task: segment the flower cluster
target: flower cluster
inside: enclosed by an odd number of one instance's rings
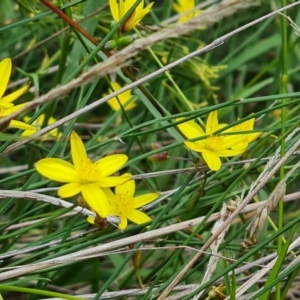
[[[93,163],[88,157],[83,143],[77,133],[73,131],[70,138],[71,150],[71,155],[73,164],[62,159],[56,158],[46,158],[39,160],[36,164],[37,171],[45,177],[65,184],[59,188],[58,195],[63,198],[71,197],[80,193],[87,204],[100,218],[105,218],[109,215],[115,215],[121,218],[120,228],[123,229],[127,226],[127,218],[132,221],[138,224],[149,221],[149,217],[143,213],[135,209],[150,202],[158,197],[157,193],[148,194],[134,198],[134,194],[135,186],[130,174],[125,174],[121,176],[113,176],[113,174],[121,169],[129,158],[123,154],[107,155]],[[116,187],[116,194],[115,196],[109,188]]]
[[[222,134],[215,133],[229,124],[219,124],[217,111],[214,111],[209,114],[207,122],[205,127],[205,131],[195,122],[192,120],[178,124],[178,127],[185,136],[189,139],[199,139],[199,140],[193,142],[189,141],[185,141],[184,144],[191,150],[201,153],[204,160],[212,171],[218,171],[221,167],[221,161],[220,157],[233,157],[242,154],[246,149],[249,143],[256,139],[261,133],[250,133],[252,134],[243,133],[243,131],[252,131],[253,129],[255,119],[253,118],[245,122],[243,122],[238,125],[234,126],[229,129],[222,132]],[[180,123],[183,119],[177,119]]]
[[[14,101],[16,100],[26,92],[28,91],[29,85],[27,85],[19,89],[14,92],[3,97],[8,85],[9,80],[11,73],[12,67],[11,58],[5,58],[0,63],[0,118],[8,116],[15,112],[21,110],[27,103],[16,105],[14,105]],[[16,129],[32,130],[34,127],[23,122],[16,120],[11,120],[1,131],[9,127],[18,128]]]

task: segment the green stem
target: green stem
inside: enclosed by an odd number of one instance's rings
[[[283,15],[281,17],[281,26],[282,48],[282,63],[281,86],[281,93],[287,93],[288,79],[288,47],[287,24],[287,18]],[[284,211],[283,200],[281,199],[278,206],[278,230],[282,229],[283,223],[283,215]],[[282,125],[286,124],[286,106],[283,106],[281,110],[281,123]],[[276,300],[281,300],[281,283],[279,282],[276,286]],[[277,243],[277,251],[279,256],[282,249],[282,237],[279,235]],[[281,156],[283,157],[285,153],[285,141],[286,140],[282,139],[281,144]],[[280,180],[284,179],[284,165],[280,169]],[[281,8],[287,5],[287,0],[281,0]],[[281,135],[284,136],[286,132],[284,125],[281,130]],[[287,100],[282,98],[282,104],[285,104]],[[286,11],[283,11],[283,14],[287,14]]]
[[[62,299],[75,300],[82,300],[82,298],[77,297],[64,294],[50,291],[36,289],[32,288],[18,287],[10,285],[5,285],[1,284],[0,286],[0,290],[3,291],[8,291],[24,293],[39,295],[41,295],[49,297],[58,297]]]

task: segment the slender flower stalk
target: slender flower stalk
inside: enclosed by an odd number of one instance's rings
[[[144,0],[142,0],[133,13],[124,23],[121,28],[121,32],[125,32],[130,30],[134,28],[142,19],[147,14],[150,12],[154,2],[149,3],[144,9]],[[117,22],[119,22],[122,18],[130,9],[134,4],[136,0],[109,0],[110,8],[113,19]]]
[[[220,157],[229,157],[236,156],[241,154],[245,151],[248,144],[247,140],[249,135],[245,134],[229,135],[219,135],[214,133],[227,125],[228,124],[219,124],[217,111],[214,111],[209,114],[208,119],[206,124],[205,133],[200,126],[193,121],[188,121],[184,123],[179,124],[178,127],[185,136],[189,139],[193,139],[199,137],[204,137],[204,139],[195,142],[185,141],[184,144],[190,149],[197,152],[201,153],[204,160],[207,164],[211,170],[216,171],[221,168],[221,161]],[[178,122],[183,119],[177,119]],[[232,130],[226,131],[232,133]]]
[[[197,15],[198,15],[202,12],[199,10],[193,10],[195,6],[195,0],[177,0],[177,3],[174,3],[173,6],[174,9],[177,13],[182,14],[187,13],[178,20],[182,23],[185,22],[189,20]]]
[[[104,192],[110,204],[110,208],[109,215],[117,216],[120,217],[120,221],[119,228],[123,231],[127,226],[129,220],[137,224],[141,224],[150,221],[151,219],[148,215],[137,209],[153,201],[159,197],[159,193],[149,193],[138,196],[135,197],[135,180],[129,180],[123,184],[116,186],[114,194],[109,188],[103,189]],[[126,178],[133,176],[129,173],[127,173],[120,176]],[[87,220],[91,223],[95,223],[95,219],[90,217]]]
[[[26,104],[15,105],[12,103],[25,93],[29,89],[29,84],[23,87],[10,94],[3,96],[7,88],[11,74],[12,67],[11,58],[4,58],[0,63],[0,118],[8,116],[13,113],[23,108]],[[5,126],[2,130],[6,129],[6,127],[13,127],[15,128],[29,130],[34,127],[23,122],[15,120],[11,120],[10,123]]]
[[[58,195],[63,198],[71,197],[81,193],[88,206],[92,208],[97,214],[103,218],[106,218],[109,213],[109,202],[106,194],[104,191],[105,188],[112,187],[122,184],[130,179],[130,176],[110,176],[122,168],[128,159],[127,155],[121,154],[116,154],[107,156],[100,159],[93,163],[88,157],[83,142],[74,130],[70,137],[72,164],[64,160],[56,158],[46,158],[42,159],[36,163],[36,168],[39,173],[45,177],[55,181],[66,183],[58,189]]]
[[[42,114],[31,124],[33,127],[33,128],[25,130],[22,134],[22,136],[29,136],[35,133],[40,130],[42,125],[43,125],[45,119],[45,115],[43,114]],[[61,134],[58,130],[57,128],[56,128],[52,130],[44,136],[43,135],[43,139],[47,139],[46,138],[51,136],[56,138],[60,138]],[[47,126],[48,125],[50,125],[56,122],[57,121],[55,118],[51,117],[48,120]],[[24,116],[24,120],[27,124],[29,122],[31,118],[27,116],[25,118]]]
[[[108,103],[113,110],[117,111],[121,108],[120,104],[124,107],[125,111],[128,111],[132,109],[136,106],[135,100],[133,95],[132,97],[131,90],[128,90],[113,98],[109,100],[108,99]],[[111,83],[113,90],[110,89],[109,91],[112,92],[122,89],[121,88],[120,84],[116,82],[113,82]],[[134,100],[132,101],[129,100]]]

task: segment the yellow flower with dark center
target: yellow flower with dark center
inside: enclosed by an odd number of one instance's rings
[[[109,215],[116,216],[120,217],[120,222],[119,227],[122,231],[128,226],[128,220],[138,224],[146,223],[152,219],[145,213],[137,209],[153,201],[159,197],[159,193],[149,193],[138,196],[135,197],[135,180],[129,180],[123,184],[116,186],[114,194],[109,188],[103,190],[106,196],[110,203],[110,208]],[[124,178],[131,177],[132,175],[128,173],[122,175]],[[94,223],[94,218],[89,217],[88,220],[90,223]]]
[[[45,177],[55,181],[67,183],[58,189],[58,195],[63,198],[71,197],[81,193],[87,203],[97,214],[103,218],[106,218],[110,209],[108,199],[103,188],[114,187],[123,183],[130,179],[130,176],[110,176],[122,168],[128,159],[127,155],[121,154],[117,154],[106,156],[93,163],[88,157],[84,145],[77,133],[73,131],[70,138],[71,148],[71,155],[73,164],[61,159],[55,158],[46,158],[42,159],[36,163],[36,170]]]
[[[125,32],[130,30],[134,28],[142,19],[145,15],[149,13],[154,3],[154,2],[149,3],[144,9],[144,0],[142,0],[129,18],[125,21],[121,28],[121,32]],[[119,22],[122,18],[136,2],[136,0],[109,0],[110,8],[113,18],[116,22]]]
[[[177,0],[177,3],[174,3],[173,6],[174,10],[179,14],[184,14],[179,20],[181,23],[185,22],[189,20],[197,15],[198,15],[202,12],[199,10],[193,10],[193,9],[195,6],[195,1],[193,0]],[[185,14],[183,13],[187,13]]]
[[[10,94],[3,96],[7,88],[9,80],[11,73],[12,67],[11,58],[5,58],[0,63],[0,118],[8,116],[15,112],[20,110],[27,104],[22,104],[14,106],[13,100],[14,101],[28,90],[29,84],[23,87]],[[12,127],[20,129],[28,129],[28,130],[34,127],[23,122],[15,120],[11,120],[5,127]],[[2,128],[3,130],[7,128]]]
[[[45,116],[46,115],[42,114],[34,121],[31,124],[33,127],[34,128],[25,130],[22,134],[22,136],[29,136],[35,133],[41,129],[41,125],[42,126],[45,119]],[[59,129],[55,128],[42,137],[44,138],[44,139],[50,136],[57,138],[60,138],[61,134],[58,130]],[[50,125],[56,122],[57,121],[55,118],[51,117],[48,120],[47,125]],[[28,123],[29,122],[31,118],[27,116],[25,118],[24,116],[24,121]]]
[[[127,111],[132,109],[136,106],[135,99],[137,97],[132,96],[131,91],[132,90],[128,90],[115,97],[111,99],[107,102],[113,110],[117,111],[121,108],[120,104],[122,105],[126,112]],[[111,83],[113,90],[113,91],[110,88],[110,92],[114,92],[122,88],[121,87],[118,82],[113,82]]]
[[[228,125],[226,124],[219,124],[217,111],[214,111],[209,114],[208,119],[206,124],[205,133],[202,128],[192,120],[186,122],[178,125],[178,127],[182,132],[188,139],[192,139],[208,135],[208,136],[201,140],[193,142],[185,141],[184,144],[190,149],[197,152],[201,153],[204,160],[208,166],[211,170],[216,171],[221,168],[221,161],[220,157],[229,157],[236,156],[244,152],[247,146],[248,146],[248,142],[245,142],[245,138],[246,134],[228,135],[229,136],[215,134],[215,132]],[[183,119],[176,119],[179,121]]]

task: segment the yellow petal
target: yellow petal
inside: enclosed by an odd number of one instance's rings
[[[33,130],[36,128],[33,126],[20,121],[15,120],[11,120],[9,126],[9,127],[21,129],[26,130]]]
[[[117,0],[109,0],[109,3],[112,16],[115,21],[118,22],[120,21],[119,8],[119,4],[118,6]]]
[[[232,150],[226,149],[222,150],[221,150],[214,152],[220,157],[229,157],[236,156],[241,154],[246,150],[244,149],[234,149]]]
[[[0,98],[0,109],[7,109],[12,107],[15,105],[12,103],[2,103]]]
[[[137,22],[141,22],[139,21],[150,12],[154,4],[154,2],[151,2],[144,8],[143,9],[144,5],[144,1],[142,1],[138,6],[136,10],[137,12],[136,19],[140,20]]]
[[[210,135],[216,131],[218,130],[218,115],[217,111],[214,111],[209,114],[206,125],[206,129],[205,133],[209,135]]]
[[[38,161],[35,166],[38,172],[45,177],[55,181],[62,182],[80,182],[80,179],[79,179],[76,171],[74,166],[68,162],[61,159],[55,158],[46,158]]]
[[[186,11],[180,6],[176,3],[173,3],[173,8],[176,12],[180,14]]]
[[[106,197],[108,200],[112,205],[110,208],[110,212],[111,210],[114,206],[113,205],[114,203],[118,203],[118,200],[116,196],[112,191],[110,188],[102,188],[103,192],[105,193]]]
[[[205,149],[203,145],[204,145],[203,143],[195,142],[191,142],[185,141],[184,143],[186,147],[190,149],[191,150],[198,152],[202,152],[203,149]]]
[[[262,132],[256,132],[258,133],[248,134],[246,135],[246,139],[248,143],[250,143],[257,139],[258,138],[264,133]]]
[[[220,169],[221,167],[221,161],[218,155],[217,155],[213,152],[207,150],[203,150],[202,153],[203,158],[207,164],[210,170],[216,171]]]
[[[239,143],[231,147],[233,150],[241,150],[245,151],[246,147],[247,149],[248,143],[249,142],[243,142]]]
[[[128,111],[135,107],[137,105],[133,102],[137,99],[131,95],[131,90],[128,90],[113,98],[109,100],[108,101],[109,106],[110,105],[113,110],[117,111],[121,108],[120,105],[121,104],[124,108],[127,112]],[[110,93],[111,92],[117,91],[122,88],[118,82],[111,82],[112,89],[110,89]],[[134,101],[129,101],[132,100]]]
[[[124,32],[125,32],[135,27],[141,20],[145,15],[149,13],[154,3],[154,2],[149,3],[147,6],[148,7],[143,8],[144,6],[144,1],[141,1],[141,2],[130,17],[126,20],[122,27],[121,31]],[[122,15],[122,16],[131,8],[134,3],[134,1],[129,0],[126,0],[126,7],[125,11]]]
[[[33,134],[37,132],[36,128],[35,127],[32,129],[28,129],[24,131],[23,131],[21,135],[25,137],[31,136]]]
[[[128,159],[127,155],[121,154],[112,154],[114,155],[109,155],[103,158],[99,159],[96,163],[101,173],[101,177],[103,178],[108,176],[112,174],[121,169]]]
[[[81,184],[77,183],[69,183],[60,187],[58,191],[58,195],[63,198],[67,198],[72,197],[76,195],[81,192]]]
[[[11,73],[12,64],[10,58],[4,58],[0,63],[0,99],[1,99],[6,90],[9,80]]]
[[[107,101],[107,102],[114,111],[117,111],[121,109],[121,108],[120,104],[121,102],[121,104],[125,110],[126,111],[128,111],[136,107],[136,103],[133,102],[137,99],[136,98],[132,101],[121,101],[119,98],[119,101],[118,101],[116,97]],[[120,101],[120,103],[119,102]]]
[[[240,131],[252,131],[254,126],[255,118],[252,118],[237,125],[232,127],[231,130],[231,132]]]
[[[82,190],[82,194],[89,207],[93,210],[100,216],[103,218],[107,217],[109,213],[109,203],[103,190],[96,185],[94,184],[89,184],[87,185],[83,185],[81,189]]]
[[[80,169],[82,165],[82,162],[87,160],[87,156],[86,151],[84,145],[82,141],[78,135],[74,130],[71,134],[70,140],[71,148],[71,152],[72,160],[76,169]]]
[[[10,103],[17,99],[27,91],[29,87],[29,85],[28,85],[26,86],[25,86],[6,96],[1,99],[1,102],[8,103]]]
[[[104,188],[109,187],[114,187],[124,183],[129,180],[130,180],[131,176],[126,177],[122,176],[109,176],[111,177],[107,177],[103,178],[96,182],[99,186]]]
[[[119,20],[121,20],[121,19],[126,13],[127,12],[125,4],[127,3],[125,1],[127,0],[118,0],[119,4]]]
[[[205,135],[205,134],[201,127],[196,123],[192,120],[185,122],[177,125],[181,132],[189,139],[190,139]],[[176,121],[179,121],[183,119],[181,119],[176,119]]]
[[[247,142],[246,138],[246,134],[236,134],[238,135],[233,135],[223,136],[222,139],[222,149],[232,148],[232,147],[244,142]],[[246,144],[246,146],[245,149],[247,146]]]
[[[123,230],[128,226],[128,222],[126,217],[123,215],[119,216],[120,218],[119,228],[122,230]]]
[[[23,103],[23,104],[16,105],[1,111],[1,116],[8,116],[15,112],[19,111],[20,110],[27,105],[25,104],[27,103]]]
[[[110,89],[109,88],[110,92],[114,92],[119,90],[120,88],[121,90],[121,87],[119,83],[117,82],[112,82],[110,83],[112,87],[112,90]]]
[[[159,193],[147,193],[149,194],[142,195],[134,198],[134,203],[133,207],[135,208],[139,208],[153,201],[159,197]]]
[[[94,225],[95,223],[95,217],[89,216],[87,218],[87,222],[89,222],[89,223]]]
[[[135,193],[135,181],[133,180],[128,180],[123,184],[116,186],[115,193],[117,195],[126,195],[131,196],[133,197]],[[132,174],[128,173],[126,173],[121,176],[122,177],[131,178],[132,176]]]
[[[146,214],[138,210],[134,209],[132,210],[126,211],[124,212],[124,216],[125,216],[131,221],[137,224],[141,224],[146,222],[151,221],[151,218]]]
[[[121,32],[125,32],[130,30],[136,26],[138,22],[137,21],[135,25],[136,17],[136,10],[135,10],[130,17],[126,20],[121,29]]]

